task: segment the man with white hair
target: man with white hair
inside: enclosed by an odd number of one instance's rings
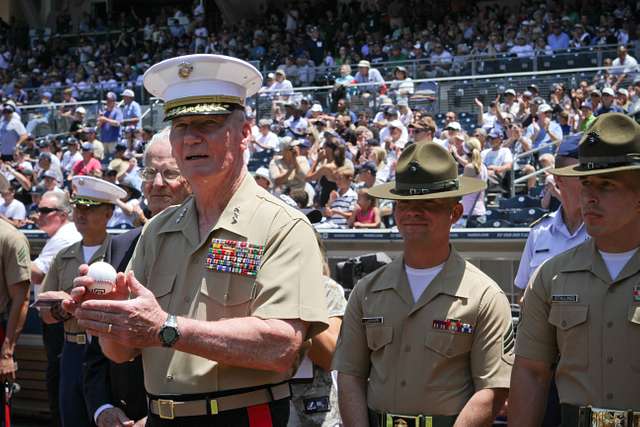
[[[358,71],[354,77],[355,83],[359,84],[364,83],[371,83],[368,85],[359,86],[358,88],[361,93],[365,93],[376,94],[384,85],[384,80],[380,72],[376,69],[371,67],[370,61],[362,60],[358,64]]]

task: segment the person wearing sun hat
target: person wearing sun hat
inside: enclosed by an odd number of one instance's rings
[[[321,276],[322,262],[318,248],[313,244],[314,230],[304,215],[260,187],[248,172],[242,157],[250,142],[251,125],[245,116],[246,99],[257,93],[262,84],[262,76],[251,64],[235,58],[219,55],[195,54],[168,59],[152,66],[144,76],[145,89],[165,102],[165,120],[171,121],[170,144],[179,170],[191,186],[193,195],[181,205],[170,207],[154,217],[140,237],[127,277],[120,277],[120,289],[104,301],[85,299],[82,288],[92,284],[92,279],[85,276],[76,279],[77,293],[76,303],[67,306],[93,334],[99,336],[103,354],[118,364],[142,354],[145,386],[149,401],[148,427],[179,425],[285,426],[289,415],[290,380],[303,342],[327,328],[327,310]],[[142,322],[130,324],[132,303]]]
[[[591,239],[549,260],[536,271],[525,292],[516,345],[516,361],[512,377],[512,390],[509,400],[509,422],[513,425],[539,425],[553,363],[558,363],[555,375],[561,407],[562,426],[584,426],[601,425],[603,419],[614,425],[638,425],[640,410],[637,386],[640,382],[640,217],[640,126],[631,118],[621,113],[607,113],[598,117],[584,135],[578,147],[578,164],[550,170],[555,176],[579,178],[581,184],[580,203],[584,224]]]
[[[112,215],[115,203],[127,194],[124,190],[99,178],[88,176],[77,176],[72,179],[73,196],[71,201],[73,205],[73,223],[83,239],[59,251],[54,258],[44,279],[42,290],[37,300],[58,300],[49,308],[40,308],[40,315],[46,324],[64,322],[65,340],[60,361],[60,394],[59,401],[60,415],[63,425],[82,426],[92,426],[91,416],[87,412],[82,389],[84,356],[89,340],[84,327],[78,324],[78,319],[62,309],[62,301],[69,301],[74,279],[80,266],[98,261],[108,261],[107,255],[112,239],[107,233],[107,223]]]
[[[396,181],[371,187],[368,193],[374,197],[396,200],[394,216],[403,241],[403,255],[360,281],[351,292],[332,367],[338,371],[338,386],[341,415],[345,425],[361,425],[388,426],[395,416],[414,419],[417,425],[449,426],[454,425],[490,425],[507,396],[513,355],[513,332],[509,302],[499,286],[477,268],[463,259],[450,244],[449,230],[463,214],[460,197],[486,189],[486,184],[480,180],[458,175],[457,163],[446,149],[437,143],[410,144],[402,153],[397,163]]]

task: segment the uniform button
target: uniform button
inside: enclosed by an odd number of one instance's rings
[[[411,347],[410,345],[406,345],[404,349],[405,352],[409,352],[411,351]]]
[[[613,399],[614,395],[613,397],[613,393],[607,393],[606,395],[606,399],[610,400]]]
[[[613,362],[613,357],[609,356],[606,360],[608,364],[614,363]]]
[[[166,379],[167,379],[168,382],[172,382],[174,378],[173,377],[172,375],[167,375]]]
[[[610,321],[606,323],[607,327],[608,328],[612,328],[613,326],[613,322]]]
[[[406,385],[406,381],[405,380],[401,380],[400,382],[400,386],[403,387],[407,386]]]
[[[561,326],[566,327],[567,323],[564,319],[561,323]]]

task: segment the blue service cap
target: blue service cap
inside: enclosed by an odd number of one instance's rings
[[[579,134],[570,135],[564,138],[558,149],[557,156],[568,157],[578,159],[578,150],[579,142],[582,137],[582,133],[577,133]]]

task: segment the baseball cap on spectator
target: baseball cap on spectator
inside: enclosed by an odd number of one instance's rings
[[[86,114],[86,109],[84,107],[80,106],[81,107],[76,108],[75,112],[77,113],[84,114],[82,115]]]
[[[396,115],[398,114],[398,110],[392,105],[388,106],[384,109],[384,114],[387,115]]]
[[[582,139],[582,135],[580,132],[579,134],[571,135],[564,138],[559,147],[556,156],[560,157],[569,157],[573,158],[578,159],[578,148],[581,137]]]
[[[323,109],[321,105],[317,103],[315,103],[311,106],[310,111],[313,112],[323,112]]]
[[[510,88],[510,89],[505,90],[504,94],[507,95],[517,96],[516,95],[516,94],[515,90]]]
[[[109,100],[115,101],[117,98],[115,93],[110,91],[106,95],[106,99]]]
[[[261,127],[267,127],[271,126],[272,122],[270,119],[263,119],[265,118],[258,120],[258,126]]]
[[[286,74],[284,70],[283,69],[279,69],[277,70],[276,70],[275,74],[278,75],[278,74],[284,76],[282,77],[286,77]]]
[[[84,132],[87,133],[97,133],[96,128],[94,127],[86,127],[85,129],[84,127]]]
[[[404,127],[403,123],[399,120],[393,120],[388,123],[388,127],[401,129]]]
[[[595,96],[599,97],[603,95],[602,94],[599,89],[595,89],[593,90],[592,90],[590,94],[591,96]]]
[[[545,104],[540,105],[539,109],[538,107],[538,112],[543,113],[545,113],[553,111],[553,109],[550,105],[545,103]]]
[[[42,93],[42,97],[45,98],[51,99],[52,97],[52,96],[51,92],[47,91],[46,91]]]
[[[592,105],[590,103],[586,102],[582,102],[580,106],[581,109],[586,108],[590,110],[592,110]]]
[[[525,90],[523,93],[523,97],[528,98],[532,98],[533,96],[532,92],[528,90]]]
[[[49,169],[43,173],[43,178],[49,178],[53,179],[57,181],[58,180],[58,176],[57,175],[53,170]]]
[[[372,161],[368,161],[356,167],[356,173],[360,173],[364,171],[369,171],[371,174],[375,175],[377,172],[377,168],[376,164]]]
[[[399,71],[402,72],[407,76],[407,69],[403,66],[397,66],[394,70],[394,74]]]
[[[31,188],[30,195],[40,195],[40,196],[44,194],[46,190],[42,184],[40,184],[35,186],[34,186]]]
[[[503,138],[503,134],[502,133],[499,129],[495,128],[492,128],[490,132],[488,134],[488,138],[492,139],[499,138]]]
[[[269,171],[266,167],[262,166],[257,169],[254,173],[254,177],[260,177],[265,179],[270,183],[268,184],[272,185],[272,180],[271,180]]]
[[[296,146],[300,145],[300,140],[291,138],[292,137],[282,137],[280,141],[280,148],[281,152],[283,152],[292,148]]]
[[[427,117],[423,117],[416,121],[413,121],[409,126],[410,128],[419,129],[432,129],[433,126],[431,120],[430,121]]]
[[[119,141],[115,146],[115,150],[120,151],[126,151],[127,147],[127,143],[122,141]],[[82,145],[84,146],[84,144]],[[82,148],[84,149],[84,147]]]
[[[50,145],[50,141],[46,139],[40,139],[37,143],[37,145],[39,148],[43,148],[51,146]]]
[[[92,143],[88,142],[84,142],[81,147],[82,149],[82,151],[93,151],[94,148]]]
[[[275,79],[275,74],[272,72],[267,74],[267,79],[273,79],[271,80]]]
[[[122,93],[122,97],[135,97],[135,96],[134,92],[130,89],[125,89]]]
[[[290,99],[284,103],[284,107],[287,108],[291,108],[296,109],[296,110],[300,108],[300,103],[294,100]]]
[[[533,100],[534,103],[539,106],[545,104],[545,100],[541,97],[535,97]]]
[[[619,88],[617,91],[617,93],[623,95],[627,97],[629,96],[629,93],[627,89],[623,88]]]
[[[446,125],[445,130],[448,130],[461,131],[462,129],[461,125],[457,122],[453,121],[455,122],[451,122]]]
[[[2,110],[4,112],[11,112],[11,113],[15,112],[15,107],[13,106],[9,103],[5,103],[4,105],[3,103]]]
[[[299,140],[300,142],[299,146],[302,148],[308,149],[312,147],[313,144],[312,143],[309,139],[305,138]]]
[[[380,102],[380,106],[383,107],[388,107],[393,106],[393,102],[391,98],[386,96],[381,96],[379,100]]]
[[[539,89],[537,85],[535,84],[531,84],[527,86],[527,89],[534,93],[539,93]]]
[[[371,66],[370,62],[366,60],[360,60],[357,66],[359,68],[370,68]]]
[[[607,87],[602,90],[602,95],[605,96],[603,95],[615,96],[615,93],[611,87]]]

